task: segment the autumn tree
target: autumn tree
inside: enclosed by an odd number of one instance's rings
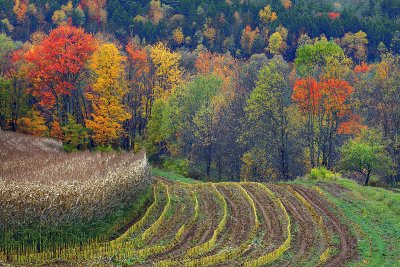
[[[151,60],[149,57],[147,49],[137,44],[134,40],[131,40],[126,47],[127,57],[127,79],[128,91],[125,97],[125,102],[131,115],[131,119],[125,124],[125,130],[127,133],[127,147],[134,147],[134,141],[138,135],[142,135],[145,129],[150,116],[153,102],[153,90],[154,76],[152,71]]]
[[[259,15],[261,22],[262,22],[267,25],[271,22],[275,21],[278,17],[276,13],[272,11],[272,9],[270,5],[266,5],[263,9],[259,11]]]
[[[17,122],[18,128],[17,128],[19,132],[32,135],[39,136],[46,136],[48,133],[48,128],[45,124],[45,120],[44,118],[36,108],[32,108],[28,113],[27,116],[19,118]]]
[[[261,38],[260,35],[260,30],[256,27],[253,31],[249,25],[247,25],[243,31],[242,36],[240,42],[242,48],[245,53],[250,54],[252,53],[253,46],[255,41],[259,38]]]
[[[339,127],[346,111],[349,110],[349,99],[354,90],[346,81],[335,79],[329,79],[319,82],[311,78],[305,78],[296,81],[294,85],[292,98],[298,105],[300,109],[307,118],[307,130],[308,144],[310,159],[310,163],[312,167],[317,166],[321,164],[328,167],[332,166],[332,156],[334,152],[335,139],[337,135]]]
[[[20,21],[20,22],[25,20],[27,11],[28,10],[29,0],[14,0],[14,6],[13,10],[16,16],[18,21]]]
[[[184,42],[184,35],[181,28],[178,28],[174,30],[172,34],[172,38],[175,43],[179,46],[180,45]]]
[[[400,104],[400,97],[399,93],[400,87],[400,57],[397,55],[385,54],[382,59],[375,67],[371,66],[365,73],[361,72],[357,74],[355,98],[359,104],[356,111],[363,116],[366,124],[380,130],[384,138],[387,142],[387,148],[394,163],[398,174],[388,177],[388,182],[393,183],[400,180],[400,140],[399,136],[400,128],[400,109],[398,108]]]
[[[206,176],[210,178],[211,172],[211,165],[214,158],[216,139],[216,125],[218,118],[217,113],[218,103],[222,86],[222,80],[212,75],[210,76],[200,76],[193,81],[181,87],[172,94],[168,101],[162,127],[168,137],[168,149],[176,156],[189,156],[189,160],[193,162],[204,162]]]
[[[130,116],[122,102],[123,98],[126,93],[126,86],[124,68],[124,63],[125,58],[121,55],[117,48],[114,44],[102,44],[99,48],[93,55],[90,62],[90,67],[95,75],[95,80],[91,88],[85,93],[92,105],[93,111],[90,115],[90,119],[85,120],[87,127],[92,130],[92,137],[95,143],[102,146],[107,145],[111,145],[116,139],[120,137],[123,131],[122,125]]]
[[[367,49],[366,45],[368,44],[367,34],[366,33],[362,31],[358,31],[357,33],[346,33],[340,42],[346,54],[351,57],[358,61],[358,62],[365,61],[367,56]]]
[[[180,54],[176,52],[172,52],[164,43],[159,43],[150,48],[150,57],[155,68],[155,77],[156,81],[153,90],[153,98],[167,97],[173,93],[177,86],[181,83],[182,79],[182,71],[179,66]]]
[[[73,11],[73,6],[71,1],[69,1],[66,5],[62,5],[60,9],[61,10],[57,10],[53,13],[52,20],[56,25],[64,25],[68,24],[68,20],[71,16]]]
[[[292,144],[294,135],[291,119],[293,116],[293,111],[291,107],[291,95],[292,91],[290,82],[287,78],[290,74],[290,70],[288,64],[279,56],[273,58],[268,64],[259,71],[257,85],[251,93],[249,98],[246,103],[245,112],[246,112],[245,123],[240,141],[249,147],[249,151],[244,155],[243,162],[243,174],[247,173],[246,169],[250,168],[250,164],[258,162],[263,162],[266,164],[253,166],[253,168],[259,168],[263,171],[252,173],[257,180],[268,178],[274,179],[279,178],[288,179],[293,176],[296,172],[293,167],[295,166],[293,157],[294,147]],[[249,180],[251,177],[241,177]],[[262,159],[256,159],[260,157],[265,157]]]
[[[280,33],[278,32],[274,32],[269,38],[268,50],[271,54],[276,55],[281,53],[283,44],[283,39]]]
[[[89,17],[90,20],[92,25],[90,26],[96,31],[100,28],[104,28],[106,24],[107,20],[106,0],[81,0],[80,5],[81,8],[87,10]]]
[[[84,104],[83,95],[83,90],[78,85],[79,79],[84,69],[86,62],[91,56],[96,47],[96,43],[93,37],[89,34],[85,33],[83,29],[70,26],[60,26],[52,31],[39,45],[35,46],[27,52],[26,59],[30,66],[29,77],[32,84],[32,94],[38,98],[40,105],[47,109],[55,110],[60,124],[67,120],[67,114],[76,114],[81,121],[84,116],[82,106]]]

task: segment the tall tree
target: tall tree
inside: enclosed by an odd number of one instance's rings
[[[126,86],[124,67],[123,62],[125,59],[120,53],[114,44],[102,44],[94,54],[90,62],[90,67],[95,75],[95,82],[85,95],[92,104],[93,111],[90,115],[91,118],[86,120],[87,127],[93,131],[92,138],[97,145],[111,145],[117,138],[121,137],[123,130],[122,123],[129,119],[130,115],[127,111],[125,106],[122,101],[127,91]]]
[[[153,97],[156,98],[162,97],[166,98],[173,93],[177,86],[181,83],[182,79],[182,71],[179,66],[180,54],[176,52],[172,52],[164,43],[159,43],[150,48],[150,56],[153,64],[155,68],[155,75],[156,81],[153,90]]]
[[[256,158],[262,156],[267,157],[256,161],[263,162],[268,162],[273,173],[279,174],[278,177],[288,180],[295,172],[293,168],[294,165],[290,157],[291,153],[290,140],[293,136],[290,125],[291,107],[291,84],[287,78],[290,73],[289,65],[279,56],[272,59],[267,65],[259,71],[257,85],[250,95],[245,108],[246,115],[243,129],[243,133],[240,139],[242,143],[246,144],[250,150],[246,156]],[[244,157],[244,168],[247,168],[249,158]],[[261,154],[253,154],[257,151],[261,151]],[[246,179],[251,177],[242,177]]]
[[[83,29],[70,26],[60,26],[52,31],[39,45],[35,46],[27,52],[26,59],[30,66],[29,78],[32,84],[32,94],[38,98],[40,105],[47,109],[55,109],[60,125],[67,120],[67,114],[75,114],[81,122],[84,117],[82,106],[85,102],[83,98],[83,90],[78,85],[79,79],[84,69],[86,62],[91,56],[97,46],[93,37],[89,34],[85,33]]]
[[[222,80],[215,76],[201,76],[181,88],[172,95],[168,101],[167,111],[163,123],[169,137],[169,147],[174,146],[178,148],[178,154],[189,157],[192,162],[204,162],[206,176],[211,177],[211,164],[214,157],[216,137],[216,126],[218,119],[217,113],[218,103],[220,101],[222,88]]]

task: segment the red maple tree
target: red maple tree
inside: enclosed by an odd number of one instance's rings
[[[62,95],[69,95],[75,88],[79,77],[85,64],[97,47],[96,43],[92,35],[85,33],[82,28],[78,28],[67,25],[61,26],[55,29],[38,45],[26,53],[26,60],[30,66],[29,78],[33,85],[31,92],[39,99],[42,106],[53,106]]]

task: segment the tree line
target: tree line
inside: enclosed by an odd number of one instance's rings
[[[0,124],[2,129],[42,136],[48,136],[62,140],[66,151],[89,149],[105,151],[122,149],[135,150],[145,147],[152,162],[170,170],[201,179],[228,180],[288,180],[304,174],[313,168],[322,167],[333,170],[348,170],[359,174],[367,184],[371,177],[379,177],[393,185],[399,181],[400,155],[399,131],[400,127],[400,65],[400,56],[390,51],[381,51],[379,61],[368,63],[355,55],[366,52],[367,36],[360,32],[362,41],[350,50],[345,41],[354,34],[348,33],[340,40],[328,40],[323,36],[313,39],[303,34],[293,62],[286,62],[279,49],[268,57],[265,53],[252,55],[249,59],[234,58],[230,53],[222,54],[214,53],[201,46],[192,51],[173,50],[165,43],[143,46],[133,38],[125,45],[104,34],[93,35],[71,25],[62,25],[46,34],[35,34],[25,43],[14,41],[5,34],[0,34]]]
[[[107,32],[125,44],[131,37],[135,37],[142,45],[154,44],[160,41],[169,42],[172,48],[185,48],[193,50],[200,44],[205,46],[210,51],[224,54],[228,51],[237,58],[249,58],[252,54],[267,52],[275,53],[277,49],[288,61],[293,61],[302,34],[306,33],[313,39],[323,34],[329,39],[341,38],[347,32],[355,33],[361,30],[369,36],[368,54],[360,56],[373,60],[379,60],[379,49],[387,49],[400,53],[400,36],[398,15],[400,11],[398,0],[343,1],[291,0],[282,0],[278,1],[234,0],[225,1],[215,0],[77,0],[58,0],[54,1],[44,0],[0,0],[0,30],[11,36],[14,40],[27,41],[33,32],[46,33],[55,27],[68,24],[84,28],[91,33]]]

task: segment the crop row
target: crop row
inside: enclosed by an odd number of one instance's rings
[[[276,198],[273,192],[268,189],[265,185],[257,183],[257,186],[264,192],[272,198],[275,203],[279,206],[285,217],[287,224],[287,230],[286,228],[287,233],[287,237],[284,243],[277,248],[277,249],[258,258],[253,260],[247,261],[244,264],[244,266],[249,267],[253,267],[266,265],[282,256],[283,254],[290,246],[292,236],[291,233],[291,221],[288,213],[286,209],[279,198]]]
[[[293,193],[294,196],[301,201],[304,206],[308,209],[314,220],[318,225],[322,232],[324,239],[327,244],[327,248],[325,250],[320,256],[320,261],[325,263],[330,256],[332,249],[331,245],[332,241],[327,228],[322,217],[311,204],[310,202],[306,200],[303,196],[296,191],[289,187],[288,186],[288,190]]]
[[[190,257],[195,257],[195,256],[203,254],[208,251],[213,247],[214,247],[218,237],[220,234],[224,229],[227,222],[228,216],[228,208],[227,203],[224,197],[218,190],[215,186],[214,184],[210,184],[212,189],[215,193],[223,208],[223,216],[216,229],[214,230],[213,235],[210,240],[200,245],[196,246],[192,248],[187,251],[187,255]]]

